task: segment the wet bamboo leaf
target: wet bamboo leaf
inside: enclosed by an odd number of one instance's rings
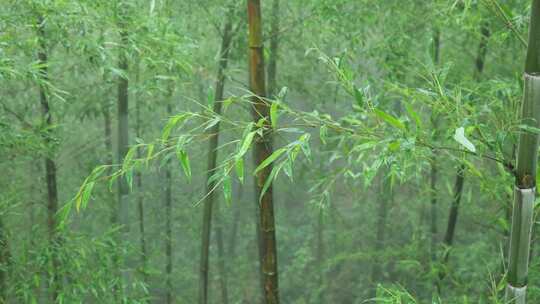
[[[389,114],[378,109],[374,109],[375,114],[386,122],[394,127],[404,131],[407,129],[403,123],[393,116]]]
[[[240,158],[236,160],[235,165],[236,174],[241,184],[243,184],[244,180],[244,162],[243,158]]]
[[[465,130],[463,127],[459,127],[461,128],[456,129],[455,133],[454,138],[457,142],[463,146],[468,150],[474,153],[476,153],[476,149],[473,143],[466,138],[465,134]]]
[[[268,166],[278,158],[284,153],[288,150],[285,148],[281,148],[275,151],[258,166],[255,170],[255,174],[259,172],[261,170]]]
[[[419,116],[414,110],[412,106],[408,103],[405,103],[405,107],[407,112],[411,118],[415,121],[415,123],[417,130],[421,130],[423,125]]]
[[[278,116],[278,104],[277,102],[273,102],[271,106],[270,113],[271,124],[273,129],[275,129],[277,128]]]
[[[188,155],[185,150],[181,149],[177,149],[176,153],[177,155],[177,157],[180,162],[182,168],[186,177],[187,177],[188,181],[191,181],[191,175],[192,177],[190,162]]]
[[[124,174],[125,179],[128,186],[131,192],[133,188],[133,169],[128,169]]]
[[[147,155],[145,161],[147,167],[148,165],[148,164],[153,155],[153,153],[155,146],[154,144],[150,144],[149,146],[148,144],[147,151]]]
[[[256,131],[252,131],[247,134],[242,143],[241,147],[238,152],[236,156],[237,160],[239,158],[242,158],[249,149],[256,133]]]
[[[138,146],[132,146],[128,151],[125,156],[124,159],[122,166],[122,170],[128,170],[126,169],[130,166],[136,151],[138,148]]]
[[[292,181],[290,182],[294,182],[293,173],[293,168],[294,162],[292,158],[288,156],[287,160],[285,160],[283,168],[285,173],[289,178]]]
[[[231,181],[231,180],[226,174],[225,176],[222,183],[223,185],[223,191],[225,200],[228,205],[230,205],[232,200]]]
[[[184,121],[187,117],[187,113],[186,113],[171,117],[166,125],[163,130],[162,135],[162,141],[165,142],[168,140],[173,129],[175,127],[180,123]]]
[[[216,117],[214,118],[209,122],[208,123],[204,130],[206,131],[206,130],[210,129],[216,125],[221,121],[220,117]]]
[[[324,125],[320,127],[319,134],[320,139],[323,144],[326,145],[326,139],[328,135],[328,129],[326,125]]]
[[[259,202],[261,201],[264,195],[272,184],[277,175],[281,169],[283,164],[283,163],[279,165],[281,166],[277,166],[273,168],[270,174],[266,180],[261,191],[260,197],[259,198]]]

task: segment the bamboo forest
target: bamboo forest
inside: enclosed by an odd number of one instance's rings
[[[536,193],[540,136],[540,0],[0,0],[0,172],[0,266],[0,304],[142,303],[147,304],[383,304],[540,303],[540,210]]]

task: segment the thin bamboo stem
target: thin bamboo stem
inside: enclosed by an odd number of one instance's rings
[[[248,8],[249,46],[250,70],[250,89],[253,94],[252,101],[252,112],[253,120],[257,122],[263,119],[265,128],[264,134],[256,139],[254,150],[254,157],[256,166],[261,163],[271,155],[273,151],[272,144],[272,138],[269,114],[269,104],[264,98],[266,94],[265,72],[263,50],[262,24],[261,17],[261,0],[248,0],[247,4]],[[271,182],[265,193],[262,193],[263,187],[266,184],[273,167],[269,165],[256,174],[255,188],[259,205],[260,227],[262,252],[261,268],[264,284],[263,283],[264,300],[266,304],[279,304],[278,281],[278,269],[274,213],[273,192]]]
[[[51,295],[53,302],[57,301],[60,295],[62,288],[62,278],[60,274],[60,262],[58,250],[60,245],[60,238],[57,229],[56,214],[58,210],[57,170],[56,162],[51,155],[51,151],[47,151],[45,159],[45,173],[46,177],[48,198],[47,205],[48,214],[47,222],[49,237],[49,244],[51,252],[51,258],[52,272],[50,281],[51,283],[50,289],[52,293]],[[43,137],[45,143],[48,149],[52,140],[50,128],[53,124],[51,111],[49,101],[49,97],[47,83],[49,79],[48,66],[48,58],[45,29],[45,19],[39,15],[37,23],[39,45],[38,58],[40,64],[39,73],[40,81],[39,89],[40,101],[44,123],[48,130]]]
[[[199,304],[204,304],[208,303],[208,284],[209,262],[209,250],[211,234],[212,216],[212,211],[215,200],[215,192],[216,182],[211,177],[216,173],[219,141],[220,124],[216,123],[209,131],[210,139],[209,146],[206,190],[207,195],[204,203],[201,243],[200,274],[199,283]],[[222,102],[224,94],[225,78],[225,72],[227,68],[232,38],[233,6],[231,6],[224,26],[217,73],[215,98],[213,106],[213,110],[216,115],[220,115],[222,111]],[[221,226],[216,224],[216,235],[218,246],[218,254],[219,258],[218,265],[218,270],[220,273],[220,280],[221,294],[223,303],[228,303],[228,296],[226,274],[224,263],[223,235]]]

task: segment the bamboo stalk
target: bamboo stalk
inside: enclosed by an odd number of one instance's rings
[[[128,33],[126,29],[125,19],[125,13],[122,8],[118,8],[121,19],[118,25],[120,32],[120,48],[118,58],[118,69],[125,74],[118,76],[117,91],[117,113],[118,117],[117,124],[117,160],[118,164],[122,164],[129,149],[129,116],[128,112],[129,92],[129,81],[127,77],[129,65],[126,50],[129,43]],[[117,183],[118,187],[117,196],[116,224],[120,225],[120,229],[117,236],[117,246],[122,247],[125,245],[125,241],[129,232],[129,219],[128,214],[129,210],[128,203],[129,186],[125,178],[120,178]],[[126,288],[128,284],[128,272],[122,264],[120,257],[116,257],[121,277],[114,290],[121,298],[126,295]]]
[[[206,304],[208,301],[208,283],[209,261],[209,250],[211,233],[212,211],[215,200],[215,191],[216,181],[211,180],[216,171],[217,164],[220,124],[218,123],[209,129],[210,140],[209,144],[206,191],[207,195],[204,202],[203,221],[203,225],[201,241],[200,277],[199,288],[199,304]],[[216,115],[221,115],[222,109],[222,102],[224,94],[225,78],[225,72],[227,68],[233,33],[232,31],[233,13],[234,6],[231,6],[224,26],[217,73],[215,98],[213,106],[213,110]],[[228,296],[226,274],[224,263],[223,235],[221,225],[216,222],[216,236],[217,240],[219,261],[218,262],[218,269],[220,273],[220,280],[221,294],[223,303],[228,303]]]
[[[271,34],[270,41],[270,47],[269,49],[270,53],[268,67],[268,91],[271,97],[276,94],[277,86],[276,78],[277,74],[277,67],[279,44],[279,33],[280,13],[279,15],[280,7],[280,0],[273,0],[272,7]]]
[[[49,237],[49,244],[51,252],[52,270],[50,281],[52,286],[50,286],[52,301],[55,302],[59,298],[62,288],[62,278],[60,274],[60,262],[58,250],[61,241],[57,229],[56,214],[58,210],[57,170],[56,161],[50,156],[51,152],[48,150],[45,159],[45,171],[47,186],[47,213],[48,217],[47,222]],[[38,60],[40,64],[39,75],[41,81],[39,88],[40,101],[44,123],[47,126],[48,130],[43,137],[45,143],[48,147],[52,140],[50,128],[53,124],[49,101],[48,87],[46,83],[49,79],[48,66],[48,58],[45,29],[45,19],[39,15],[37,24],[39,45]]]
[[[538,150],[540,141],[540,135],[532,132],[521,132],[518,144],[516,176],[512,217],[512,221],[508,259],[507,287],[505,296],[508,303],[526,304],[527,278],[533,220],[534,205],[536,188],[536,177]],[[540,34],[540,0],[532,0],[529,38],[524,77],[524,94],[521,112],[521,123],[530,127],[540,128],[540,62],[538,50]]]
[[[166,303],[170,304],[174,303],[172,279],[173,260],[172,255],[172,198],[173,173],[172,170],[171,159],[169,158],[166,163],[165,176],[165,235],[166,233],[165,245],[166,263],[165,261],[166,281]],[[174,93],[174,84],[171,84],[168,89],[166,110],[169,117],[171,116],[173,111],[172,109],[171,100]]]
[[[250,63],[249,67],[250,89],[253,95],[252,100],[252,112],[253,120],[257,122],[263,119],[265,130],[264,134],[256,139],[254,150],[254,157],[256,166],[261,163],[271,155],[273,151],[272,144],[272,138],[269,114],[269,102],[264,99],[266,95],[265,70],[264,63],[261,12],[261,0],[247,0],[248,16],[249,38],[249,53]],[[266,192],[262,193],[263,187],[269,178],[273,167],[269,165],[256,174],[255,188],[259,205],[260,227],[262,251],[261,269],[263,276],[263,283],[264,300],[266,304],[279,304],[278,283],[278,270],[274,210],[272,184],[268,187]]]
[[[438,218],[437,213],[437,203],[438,199],[437,184],[439,172],[438,173],[437,150],[432,150],[432,156],[430,160],[430,210],[430,241],[431,263],[435,262],[437,256],[436,254],[438,226],[437,225]],[[433,34],[433,61],[435,66],[438,67],[440,62],[440,46],[441,34],[440,29],[436,27]],[[434,132],[434,139],[436,139],[438,126],[436,114],[432,112],[431,115],[431,119]]]
[[[512,222],[510,238],[508,272],[507,278],[508,282],[508,286],[506,292],[506,300],[512,303],[526,303],[526,293],[529,257],[533,220],[534,204],[536,188],[536,178],[537,156],[540,139],[540,135],[527,132],[520,133],[518,148],[516,179],[512,217]],[[525,73],[525,79],[524,98],[521,111],[522,123],[532,127],[540,128],[540,76]]]
[[[456,174],[453,199],[448,218],[447,227],[443,241],[443,245],[446,247],[441,261],[443,269],[438,272],[437,290],[440,295],[441,293],[442,281],[445,277],[447,273],[445,267],[450,259],[451,248],[453,244],[458,217],[460,204],[463,193],[465,178],[465,172],[466,168],[463,163],[458,166]],[[475,62],[474,78],[479,81],[484,69],[488,42],[490,35],[490,31],[487,23],[484,23],[480,29],[481,37]]]
[[[4,222],[2,217],[0,217],[0,303],[8,303],[9,270],[10,266],[10,253],[8,243],[8,238]]]
[[[144,199],[142,191],[143,190],[142,173],[138,170],[135,174],[135,182],[138,190],[137,205],[139,228],[141,269],[140,272],[142,276],[143,282],[147,287],[149,283],[147,268],[147,250],[145,234],[145,224]],[[137,138],[142,138],[142,132],[141,128],[142,122],[140,113],[141,103],[139,93],[135,93],[135,100],[136,124],[135,130]],[[140,63],[137,62],[135,74],[135,81],[136,85],[139,85],[140,75]],[[142,154],[141,148],[138,148],[136,152],[139,159],[143,157]]]

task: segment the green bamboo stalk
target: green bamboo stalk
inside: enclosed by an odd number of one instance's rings
[[[508,273],[507,277],[508,285],[506,292],[506,299],[512,303],[526,303],[526,294],[528,267],[533,220],[534,204],[536,188],[536,178],[537,156],[540,139],[540,135],[527,132],[523,132],[519,139],[515,190],[510,239]],[[521,115],[522,119],[522,123],[535,128],[540,128],[540,76],[525,73],[525,89]]]
[[[445,246],[445,251],[442,257],[440,269],[438,273],[438,280],[436,285],[438,294],[441,295],[442,281],[446,275],[446,266],[449,260],[455,234],[459,212],[460,204],[463,193],[465,178],[465,174],[466,168],[463,163],[458,166],[456,174],[453,198],[448,217],[447,226],[442,244]],[[484,23],[481,28],[481,37],[475,62],[474,79],[479,81],[484,70],[486,57],[488,49],[487,48],[489,39],[491,34],[487,23]]]
[[[508,283],[506,298],[510,303],[525,303],[526,295],[527,280],[530,243],[535,195],[535,188],[525,189],[520,189],[516,187],[514,193],[514,206],[512,218],[512,228],[509,255]]]
[[[436,249],[438,228],[437,223],[438,218],[437,215],[437,205],[438,195],[437,188],[438,174],[437,153],[433,149],[430,161],[430,190],[431,194],[430,203],[430,213],[431,217],[430,226],[430,244],[431,260],[433,263],[436,259]],[[433,61],[435,66],[438,67],[440,62],[440,46],[441,34],[440,29],[436,27],[433,34]],[[431,113],[431,119],[434,132],[434,139],[436,139],[438,125],[437,122],[438,121],[436,113]]]
[[[280,0],[273,0],[272,7],[271,33],[270,43],[270,47],[269,49],[270,53],[268,67],[268,91],[270,96],[274,96],[276,94],[277,86],[276,78],[277,74],[277,67],[279,44],[279,35],[280,13],[279,15],[280,7]]]
[[[207,168],[206,198],[204,202],[203,221],[203,226],[201,240],[201,249],[199,287],[199,304],[206,304],[208,300],[209,249],[210,245],[212,217],[212,211],[215,200],[215,193],[216,181],[212,181],[212,176],[216,173],[219,141],[220,124],[216,123],[209,131],[210,138]],[[215,98],[213,106],[213,110],[216,115],[221,115],[222,109],[222,102],[224,94],[225,79],[225,73],[228,63],[233,34],[232,29],[234,6],[231,6],[222,32],[222,39],[217,74]],[[216,235],[218,246],[218,254],[220,261],[218,261],[218,269],[220,273],[221,296],[223,303],[228,303],[228,296],[224,259],[222,235],[222,227],[216,222]]]
[[[0,303],[8,303],[8,294],[9,278],[10,258],[10,254],[8,241],[8,237],[6,232],[6,228],[2,217],[0,217]]]
[[[540,135],[532,132],[522,132],[519,137],[517,157],[517,163],[511,231],[510,236],[508,271],[507,277],[506,300],[509,303],[525,304],[527,284],[528,268],[533,220],[534,205],[536,189],[536,177],[538,150],[540,142]],[[532,0],[529,38],[524,77],[524,96],[521,111],[521,123],[534,128],[540,128],[540,60],[538,50],[540,34],[540,0]]]
[[[170,158],[166,162],[165,177],[165,249],[165,254],[166,256],[165,267],[166,303],[171,304],[174,302],[172,278],[173,263],[172,242],[172,228],[173,198],[172,194],[173,180],[172,162]],[[173,110],[171,100],[174,94],[174,81],[169,84],[166,100],[167,99],[166,111],[169,117],[172,116]]]
[[[127,77],[128,71],[128,59],[126,49],[129,43],[129,39],[125,21],[125,11],[119,6],[119,13],[120,19],[118,26],[120,33],[120,48],[118,56],[118,69],[125,74],[118,76],[117,91],[117,111],[118,115],[117,126],[117,163],[122,164],[129,149],[129,126],[128,121],[129,85],[129,81]],[[118,235],[117,233],[117,246],[121,247],[125,245],[125,241],[129,232],[128,203],[129,186],[125,178],[119,178],[118,182],[116,219],[116,223],[121,227]],[[121,257],[116,257],[118,266],[120,270],[120,281],[114,284],[118,284],[114,289],[116,294],[121,298],[126,294],[126,288],[128,284],[128,273],[121,261]]]
[[[51,253],[51,259],[52,271],[50,280],[51,284],[50,289],[53,303],[58,299],[62,290],[62,278],[60,272],[61,263],[59,257],[58,248],[61,244],[61,240],[57,228],[56,214],[58,210],[57,170],[56,162],[50,155],[50,151],[47,151],[47,155],[45,158],[45,171],[47,186],[47,213],[48,217],[47,222],[49,237],[49,242]],[[46,44],[45,19],[40,15],[37,22],[38,38],[39,43],[38,60],[40,64],[39,75],[40,80],[39,89],[40,101],[44,123],[49,129],[43,136],[44,142],[48,147],[53,140],[49,130],[53,124],[49,100],[49,95],[48,88],[46,83],[49,79],[47,46]]]
[[[149,283],[149,278],[147,270],[147,248],[145,235],[144,200],[142,189],[143,191],[142,173],[138,170],[135,174],[135,181],[137,189],[138,189],[137,206],[139,230],[140,254],[141,263],[140,272],[144,283],[147,287]],[[140,110],[141,106],[140,94],[137,92],[134,97],[135,101],[136,124],[135,128],[136,138],[142,138],[142,123]],[[136,63],[135,74],[135,81],[136,85],[139,85],[140,77],[140,60]],[[136,152],[137,158],[143,158],[141,148],[138,148]]]
[[[257,122],[263,119],[265,128],[264,135],[257,138],[255,143],[254,152],[255,165],[258,166],[273,153],[272,142],[272,136],[269,116],[270,108],[269,102],[263,98],[266,96],[265,69],[264,62],[261,11],[261,0],[247,0],[248,16],[249,38],[249,69],[250,89],[253,94],[252,100],[252,112],[253,120]],[[263,282],[264,302],[267,304],[279,304],[278,283],[278,270],[273,198],[272,184],[268,187],[266,192],[262,193],[263,188],[270,176],[273,167],[270,165],[256,173],[255,188],[255,192],[259,201],[259,207],[261,242],[262,250],[261,269],[263,276]]]

